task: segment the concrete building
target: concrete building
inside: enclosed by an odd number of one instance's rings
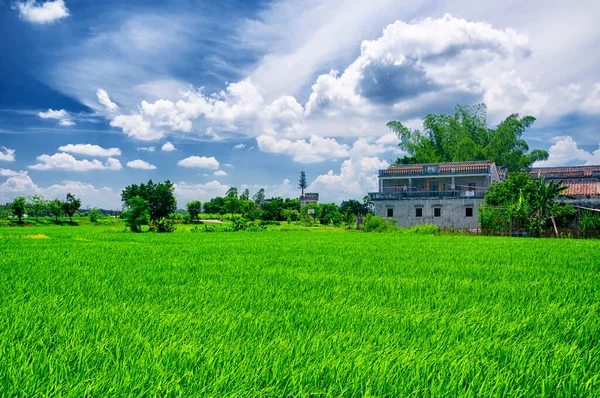
[[[562,181],[568,188],[565,194],[574,198],[567,201],[579,206],[600,209],[600,165],[589,166],[548,167],[529,168],[527,172],[531,177],[535,179],[542,175],[545,176],[547,181],[556,180]]]
[[[478,216],[478,209],[483,200],[485,192],[492,182],[501,181],[495,162],[487,161],[428,164],[394,165],[384,170],[379,170],[379,192],[369,193],[369,199],[375,203],[375,215],[387,218],[395,218],[399,226],[408,227],[421,224],[434,224],[444,228],[467,229],[475,229],[479,227]]]
[[[317,193],[303,193],[305,194],[300,196],[300,209],[309,204],[318,204],[319,198],[319,194]]]

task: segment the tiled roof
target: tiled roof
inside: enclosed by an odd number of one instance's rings
[[[571,183],[567,182],[564,184],[568,186],[568,190],[564,194],[571,196],[600,196],[600,182],[583,182]]]
[[[399,174],[406,172],[406,174],[417,173],[422,173],[427,166],[438,166],[441,173],[457,172],[461,172],[484,171],[495,163],[491,161],[472,161],[470,162],[449,162],[441,163],[419,164],[396,165],[392,165],[387,169],[393,171]]]
[[[549,177],[560,178],[580,178],[585,177],[600,176],[600,166],[580,166],[558,167],[549,167],[529,168],[527,172],[533,177],[537,178],[538,174],[545,175]]]

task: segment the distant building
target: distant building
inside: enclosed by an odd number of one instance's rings
[[[319,194],[317,193],[303,193],[305,194],[300,196],[300,209],[309,204],[318,204],[319,198]]]
[[[379,192],[369,193],[369,200],[375,203],[375,215],[388,218],[396,218],[399,226],[408,227],[421,224],[434,224],[444,228],[475,229],[479,227],[478,216],[478,208],[483,202],[485,192],[492,182],[501,181],[496,164],[490,161],[475,161],[429,164],[392,165],[387,169],[379,171]]]
[[[530,168],[526,171],[531,177],[535,179],[539,176],[545,176],[548,181],[554,180],[563,181],[568,188],[565,194],[575,198],[567,201],[580,206],[587,207],[600,208],[600,165],[592,166],[579,166],[557,167],[538,167]]]

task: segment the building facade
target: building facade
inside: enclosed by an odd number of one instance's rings
[[[547,181],[555,180],[562,181],[568,188],[564,194],[573,198],[565,200],[579,206],[600,209],[600,164],[593,166],[579,166],[557,167],[545,167],[529,168],[527,172],[534,179],[544,175]]]
[[[309,204],[318,204],[319,198],[319,194],[317,193],[303,193],[305,194],[300,196],[300,209]]]
[[[483,203],[484,194],[492,182],[501,181],[495,162],[485,161],[475,161],[473,162],[463,162],[405,165],[393,165],[384,170],[379,170],[379,192],[369,193],[369,199],[374,203],[375,215],[383,217],[396,219],[399,226],[408,227],[421,224],[434,224],[444,228],[467,229],[475,229],[479,227],[478,214],[479,205]]]

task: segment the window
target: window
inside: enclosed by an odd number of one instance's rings
[[[439,207],[435,207],[434,210],[434,217],[441,217],[441,208]]]
[[[393,217],[393,208],[387,208],[387,217]]]
[[[475,191],[476,184],[474,183],[469,183],[468,186],[469,187],[469,191]]]
[[[416,210],[415,208],[416,212],[415,216],[418,217],[422,217],[422,210],[424,209],[420,208],[416,208]]]
[[[432,192],[437,192],[439,190],[438,187],[438,182],[430,182],[429,185],[429,191]]]
[[[471,207],[466,207],[465,212],[465,216],[468,217],[473,217],[473,208]]]

